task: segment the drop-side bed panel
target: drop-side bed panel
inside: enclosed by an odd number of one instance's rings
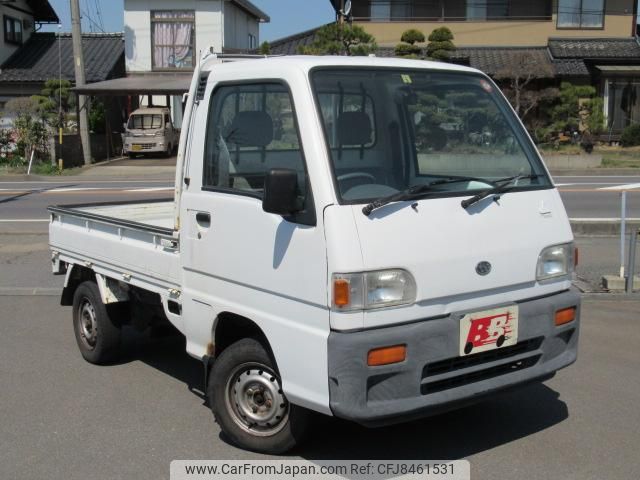
[[[180,290],[180,263],[178,234],[173,229],[173,200],[139,202],[62,206],[52,206],[48,208],[50,214],[49,237],[50,247],[60,260],[69,263],[84,265],[90,265],[110,277],[136,284],[160,293],[173,289]]]

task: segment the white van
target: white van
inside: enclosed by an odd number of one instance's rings
[[[168,157],[172,155],[178,144],[179,139],[179,135],[172,122],[169,108],[140,108],[131,113],[126,126],[124,141],[124,152],[132,158],[140,154],[156,154],[161,153]]]
[[[559,194],[530,137],[495,84],[478,70],[442,63],[382,58],[290,57],[223,63],[214,54],[203,58],[191,85],[179,149],[175,201],[49,207],[53,272],[66,275],[61,304],[72,305],[74,328],[80,352],[91,363],[107,363],[118,357],[123,324],[142,329],[168,319],[186,338],[187,353],[203,361],[209,403],[225,436],[243,448],[274,454],[291,449],[305,434],[310,410],[374,426],[407,421],[464,405],[526,383],[544,381],[576,360],[581,299],[572,286],[575,255],[572,232]]]

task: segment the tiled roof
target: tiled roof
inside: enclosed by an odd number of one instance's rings
[[[586,66],[582,60],[575,59],[569,60],[555,59],[551,57],[546,47],[464,47],[458,49],[452,53],[451,60],[456,63],[464,63],[474,68],[476,68],[490,75],[494,75],[500,70],[514,63],[516,56],[523,54],[530,55],[534,61],[540,64],[548,64],[553,66],[557,75],[562,76],[588,76],[589,72]]]
[[[604,59],[610,59],[614,60],[619,59],[623,60],[633,59],[640,62],[640,46],[634,38],[572,39],[565,39],[551,38],[548,43],[550,51],[554,58]]]
[[[298,48],[301,46],[307,46],[313,43],[316,39],[317,30],[323,26],[320,26],[315,28],[301,32],[300,33],[285,37],[270,42],[270,52],[274,55],[294,55],[298,54]]]
[[[58,78],[59,66],[59,41],[61,52],[62,78],[75,82],[72,40],[70,34],[62,34],[59,40],[55,32],[49,33],[36,33],[0,67],[0,82],[43,82],[52,78]],[[115,75],[124,75],[124,43],[122,33],[115,34],[83,34],[82,42],[84,54],[86,81],[90,83],[105,80]]]

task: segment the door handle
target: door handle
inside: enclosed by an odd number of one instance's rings
[[[198,225],[204,228],[209,228],[210,226],[211,221],[211,217],[209,213],[207,212],[197,212],[196,215],[196,221]]]

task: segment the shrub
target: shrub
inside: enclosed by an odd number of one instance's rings
[[[403,32],[401,37],[401,41],[414,46],[415,43],[423,43],[425,40],[425,35],[420,31],[416,29],[410,29]]]
[[[640,124],[634,124],[626,127],[623,131],[621,137],[621,142],[622,146],[627,147],[636,146],[640,145]]]
[[[429,42],[427,46],[427,55],[434,60],[445,61],[449,58],[451,52],[456,48],[453,42],[454,37],[450,29],[446,27],[441,27],[434,30],[428,37]]]
[[[398,43],[395,48],[395,55],[399,57],[417,57],[421,52],[421,48],[415,45],[407,43]]]

